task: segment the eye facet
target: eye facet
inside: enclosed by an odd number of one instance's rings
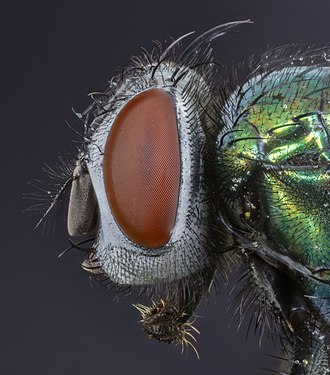
[[[214,136],[217,132],[215,91],[214,84],[215,66],[212,62],[210,42],[238,24],[234,22],[213,28],[195,39],[185,48],[179,47],[184,36],[172,43],[168,48],[135,58],[124,70],[123,74],[113,79],[109,90],[104,93],[99,102],[88,114],[95,118],[89,126],[88,135],[90,141],[86,145],[86,162],[99,207],[99,220],[93,258],[104,274],[117,284],[142,285],[156,285],[168,283],[197,275],[202,279],[205,268],[214,273],[213,250],[228,239],[215,224],[217,196],[215,186],[214,172],[216,140]]]
[[[171,232],[175,223],[178,204],[181,170],[180,152],[175,105],[169,93],[159,89],[150,89],[135,96],[123,107],[116,117],[109,133],[104,153],[104,164],[103,168],[104,180],[107,196],[111,210],[118,225],[130,240],[141,246],[148,248],[156,248],[165,245],[169,240]]]

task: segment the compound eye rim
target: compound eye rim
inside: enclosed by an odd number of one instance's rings
[[[162,89],[154,88],[139,93],[127,102],[117,115],[109,132],[105,146],[103,160],[103,179],[109,206],[116,223],[127,239],[139,246],[151,249],[163,247],[170,240],[172,231],[176,221],[181,181],[181,158],[176,105],[170,93]]]

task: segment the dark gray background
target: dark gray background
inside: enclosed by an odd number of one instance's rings
[[[241,27],[239,33],[228,36],[216,42],[217,60],[227,64],[244,59],[269,45],[274,46],[293,42],[315,44],[329,42],[330,0],[303,1],[287,0],[267,1],[225,0],[109,1],[20,1],[0,4],[1,46],[1,165],[1,230],[2,238],[0,284],[2,300],[0,310],[0,373],[8,375],[17,374],[49,375],[56,374],[153,374],[211,374],[242,375],[263,374],[262,366],[267,366],[268,359],[264,354],[272,351],[272,344],[268,342],[259,350],[257,336],[245,339],[246,325],[237,335],[235,323],[228,329],[230,319],[226,291],[221,291],[216,300],[201,309],[198,327],[201,331],[198,344],[201,360],[197,360],[192,352],[181,357],[179,349],[147,340],[137,323],[139,316],[131,306],[134,300],[123,297],[118,303],[113,301],[114,293],[98,286],[90,287],[89,278],[80,268],[81,255],[72,253],[58,260],[56,255],[67,246],[67,238],[61,221],[55,236],[42,236],[40,231],[31,233],[36,218],[21,213],[29,204],[21,199],[22,193],[32,191],[26,182],[42,176],[41,168],[44,162],[55,162],[58,150],[64,153],[73,151],[73,134],[64,121],[75,122],[71,109],[82,110],[89,104],[88,92],[105,89],[105,83],[132,54],[139,54],[141,46],[151,49],[153,39],[164,40],[194,30],[200,32],[220,23],[251,18],[256,24]]]

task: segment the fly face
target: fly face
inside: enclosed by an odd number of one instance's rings
[[[89,181],[95,192],[99,216],[96,240],[93,250],[93,261],[113,282],[123,285],[141,285],[166,283],[199,273],[206,268],[211,268],[211,257],[217,242],[222,241],[214,227],[213,178],[212,169],[208,167],[215,164],[215,140],[216,126],[212,120],[215,109],[212,82],[214,74],[213,65],[210,59],[209,42],[235,25],[234,23],[215,28],[199,37],[183,50],[178,49],[179,40],[174,42],[167,50],[133,59],[132,63],[124,69],[123,73],[112,81],[109,91],[103,94],[96,106],[89,112],[96,117],[89,127],[86,136],[89,140],[82,151],[82,156],[90,177]],[[70,207],[76,198],[71,194]]]
[[[209,97],[202,96],[202,92],[210,92],[202,77],[194,72],[187,74],[174,86],[170,79],[177,67],[167,63],[161,64],[154,72],[156,61],[150,65],[142,65],[142,81],[140,75],[133,87],[138,87],[139,91],[133,91],[124,81],[131,83],[132,77],[126,76],[116,95],[116,107],[112,110],[105,108],[106,114],[92,124],[94,130],[88,150],[88,160],[87,165],[98,201],[100,218],[97,242],[95,249],[100,266],[115,283],[135,285],[177,279],[199,270],[206,265],[210,232],[209,223],[208,185],[203,177],[205,169],[204,159],[208,153],[204,146],[209,132],[199,101],[207,108],[210,103]],[[121,97],[119,107],[117,96]]]
[[[84,135],[85,141],[79,153],[77,164],[73,172],[68,214],[68,231],[71,236],[90,235],[95,239],[88,257],[82,264],[83,269],[94,275],[104,277],[121,286],[147,287],[157,302],[153,302],[151,307],[140,304],[136,306],[142,316],[143,328],[147,335],[163,342],[181,344],[183,349],[189,346],[197,352],[191,341],[195,339],[193,334],[198,332],[189,319],[202,297],[208,290],[219,262],[217,255],[218,249],[231,242],[231,236],[220,230],[217,224],[216,183],[214,168],[216,161],[216,135],[219,127],[216,120],[215,69],[212,60],[210,42],[241,22],[235,22],[213,28],[195,39],[184,50],[180,46],[181,40],[191,35],[186,35],[173,42],[167,49],[153,52],[133,59],[120,75],[112,80],[108,91],[94,98],[95,104],[86,111],[84,121],[88,124]]]
[[[215,27],[190,42],[186,48],[181,47],[181,42],[191,37],[191,32],[176,40],[165,49],[158,45],[152,53],[133,58],[117,77],[111,80],[109,88],[105,93],[92,93],[94,103],[84,113],[78,115],[85,125],[84,140],[71,175],[67,176],[44,217],[51,211],[67,187],[71,185],[67,222],[69,236],[86,235],[93,242],[88,259],[83,264],[83,268],[94,274],[103,275],[118,285],[156,287],[176,284],[180,285],[176,290],[188,296],[186,289],[183,285],[191,278],[197,286],[198,302],[203,290],[207,290],[215,271],[217,249],[231,241],[230,235],[220,230],[217,224],[216,181],[214,174],[216,159],[216,135],[218,131],[218,123],[215,119],[217,111],[215,76],[216,70],[211,53],[211,42],[236,26],[250,21],[230,23]]]

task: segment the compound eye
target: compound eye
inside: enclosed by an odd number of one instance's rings
[[[109,133],[104,150],[103,171],[105,188],[109,205],[117,224],[128,239],[140,246],[148,248],[155,248],[163,246],[169,241],[175,222],[179,198],[181,167],[179,139],[175,105],[170,93],[160,89],[150,89],[133,97],[120,111],[114,121]]]

